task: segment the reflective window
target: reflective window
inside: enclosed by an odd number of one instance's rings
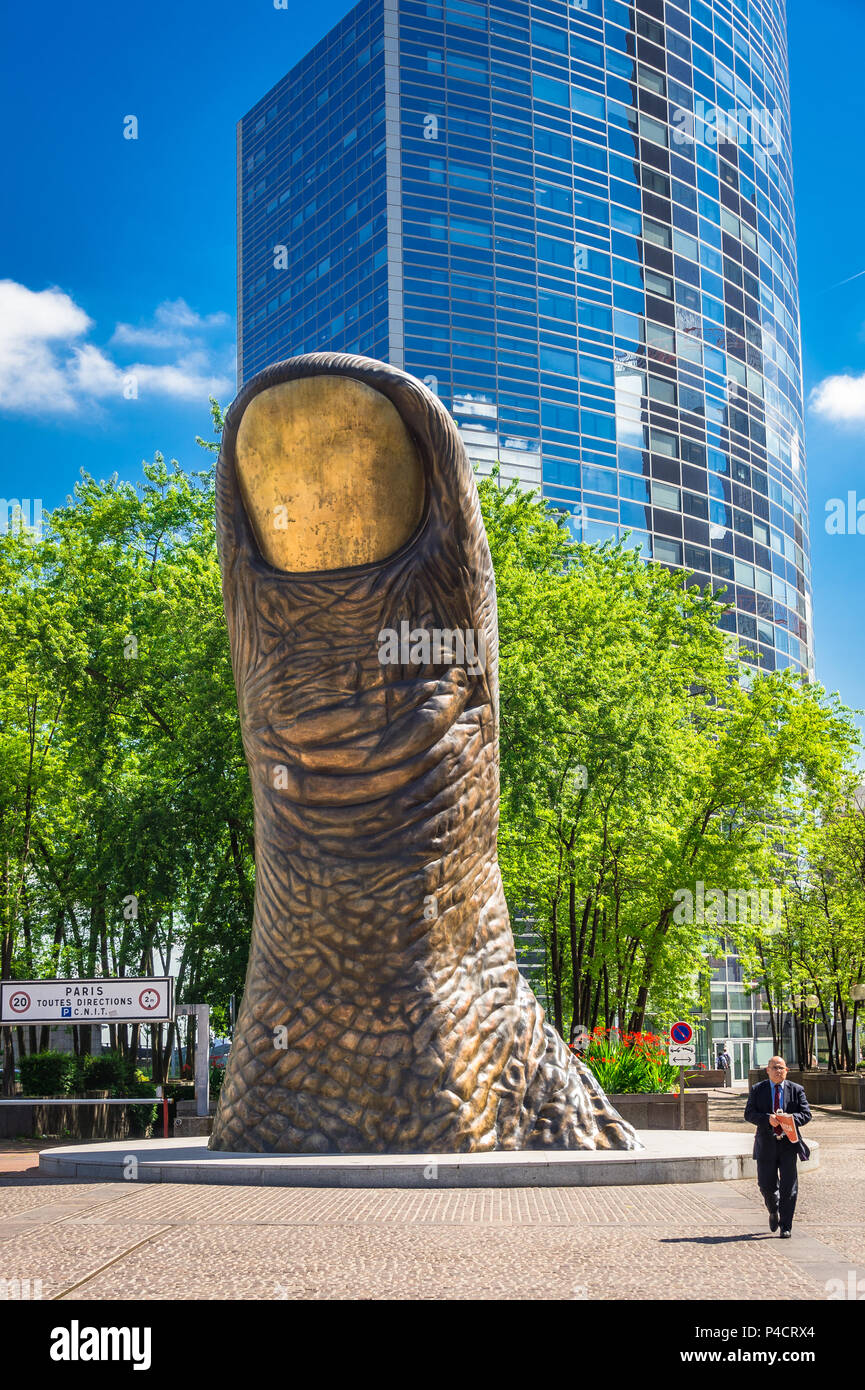
[[[363,0],[245,117],[241,125],[241,369],[244,379],[282,355],[323,348],[390,358],[420,378],[454,411],[472,459],[587,509],[595,535],[642,534],[644,558],[699,570],[726,585],[744,623],[737,630],[779,666],[810,663],[811,615],[799,326],[783,19],[774,0],[746,0],[732,23],[705,1],[636,8],[614,0],[586,0],[580,7],[512,0],[491,10],[479,0],[398,0],[398,51],[385,53],[383,0]],[[718,145],[718,125],[734,106],[773,112],[781,137],[776,148],[761,139],[759,122]]]

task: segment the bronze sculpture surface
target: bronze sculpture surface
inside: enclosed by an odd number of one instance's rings
[[[414,377],[367,358],[312,353],[268,368],[244,387],[228,414],[217,471],[218,542],[239,712],[254,796],[257,876],[254,923],[246,984],[211,1141],[212,1149],[298,1153],[431,1153],[533,1148],[636,1148],[640,1142],[553,1029],[518,970],[496,853],[499,790],[496,602],[492,568],[472,472],[451,416]]]

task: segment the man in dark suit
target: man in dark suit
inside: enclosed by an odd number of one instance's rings
[[[758,1184],[770,1215],[769,1226],[773,1233],[780,1226],[780,1237],[790,1238],[798,1190],[797,1159],[807,1160],[811,1152],[800,1136],[798,1143],[791,1142],[784,1134],[777,1116],[779,1111],[793,1116],[798,1132],[812,1117],[804,1089],[798,1084],[786,1080],[787,1067],[783,1058],[774,1056],[767,1065],[768,1078],[751,1088],[744,1116],[745,1120],[757,1126],[753,1151],[757,1164]]]

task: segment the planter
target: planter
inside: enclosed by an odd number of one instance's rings
[[[804,1087],[808,1101],[816,1105],[840,1104],[841,1100],[840,1084],[841,1078],[840,1074],[821,1070],[802,1070],[790,1068],[786,1079]],[[767,1071],[763,1068],[750,1070],[748,1075],[749,1087],[753,1087],[760,1081],[767,1079]]]
[[[10,1137],[17,1134],[60,1136],[69,1137],[72,1142],[83,1142],[126,1139],[131,1136],[130,1116],[131,1106],[110,1105],[41,1105],[38,1098],[30,1098],[20,1107],[0,1107],[0,1123],[4,1125],[3,1133]],[[78,1093],[68,1099],[106,1100],[111,1093],[106,1088]]]
[[[723,1069],[707,1069],[692,1073],[686,1073],[685,1080],[685,1089],[712,1089],[725,1087],[727,1074]]]
[[[843,1110],[860,1114],[865,1113],[865,1075],[843,1074],[840,1077],[840,1087],[841,1105]]]
[[[32,1138],[36,1134],[35,1121],[35,1107],[33,1103],[24,1102],[19,1105],[11,1106],[0,1106],[0,1139],[12,1139],[20,1137],[27,1138]]]
[[[805,1090],[807,1099],[815,1105],[824,1105],[841,1104],[840,1074],[821,1070],[792,1070],[788,1072],[788,1079],[802,1085]]]
[[[199,1137],[208,1136],[212,1133],[213,1123],[213,1116],[199,1117],[188,1114],[178,1114],[174,1120],[173,1129],[173,1136],[178,1138]]]
[[[178,1116],[196,1116],[196,1102],[194,1099],[177,1101],[177,1112]],[[217,1099],[211,1095],[210,1099],[208,1112],[211,1116],[215,1116],[217,1107]]]
[[[110,1112],[121,1107],[89,1106],[69,1107],[74,1117],[74,1121],[70,1126],[76,1139],[86,1142],[95,1138],[116,1137],[110,1131],[116,1128],[113,1117],[109,1120]],[[83,1092],[82,1097],[88,1099],[108,1099],[109,1089],[95,1089]]]
[[[89,1105],[59,1105],[41,1106],[36,1099],[33,1104],[34,1133],[41,1135],[69,1136],[71,1142],[88,1142],[96,1140],[111,1140],[126,1138],[129,1133],[125,1107]],[[108,1098],[110,1092],[105,1088],[75,1094],[69,1098],[95,1100]]]
[[[212,1098],[209,1107],[209,1115],[200,1117],[196,1113],[196,1102],[192,1100],[178,1100],[173,1125],[173,1137],[209,1136],[212,1130],[216,1107],[216,1100]]]
[[[674,1130],[679,1128],[679,1095],[660,1093],[609,1093],[607,1098],[623,1119],[638,1130]],[[709,1130],[708,1096],[705,1092],[685,1091],[685,1130]]]

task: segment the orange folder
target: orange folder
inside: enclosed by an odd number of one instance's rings
[[[798,1143],[799,1139],[797,1128],[793,1116],[779,1111],[780,1112],[776,1112],[785,1136],[793,1143]]]

